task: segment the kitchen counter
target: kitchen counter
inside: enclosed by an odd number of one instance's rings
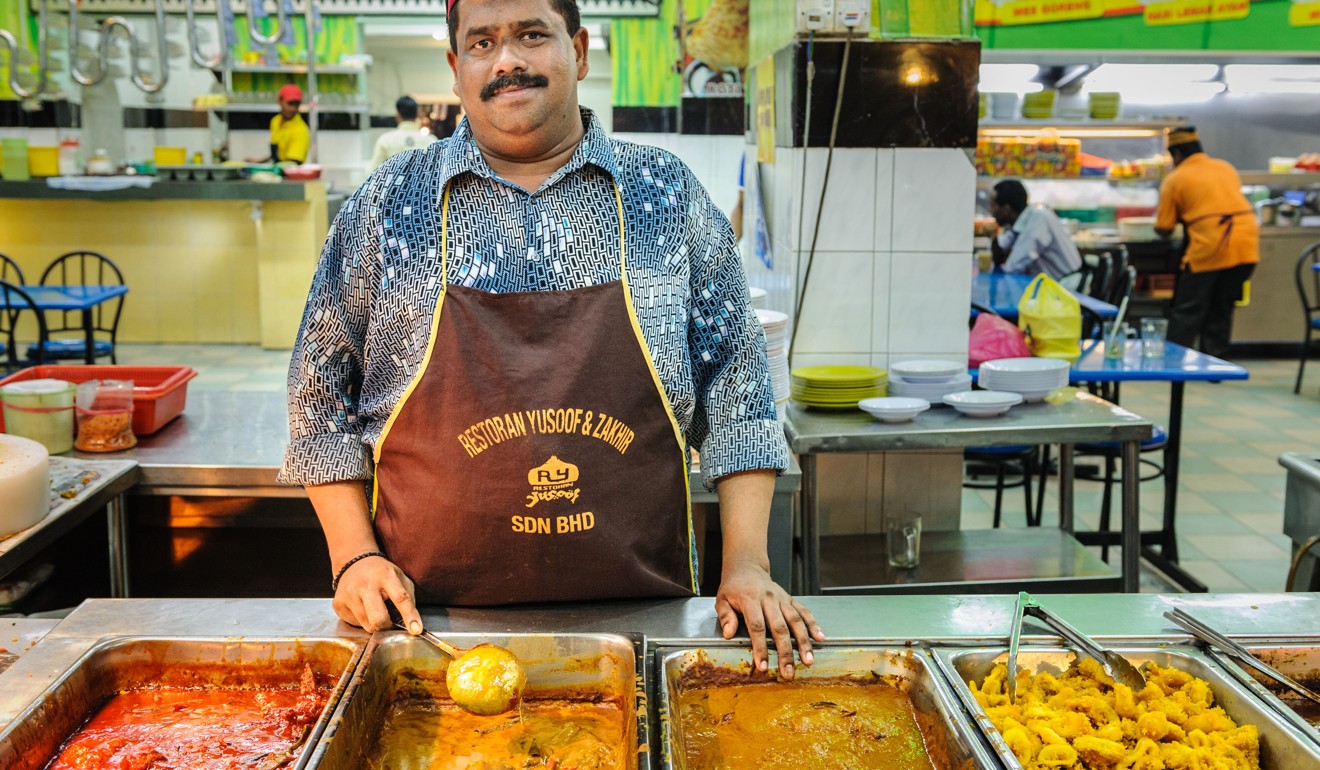
[[[280,637],[366,639],[361,631],[335,620],[329,600],[252,599],[248,600],[89,600],[53,629],[0,678],[0,726],[9,721],[100,639],[117,636],[258,638]],[[1042,602],[1084,633],[1105,637],[1186,640],[1161,614],[1176,605],[1226,633],[1242,639],[1320,637],[1320,594],[1205,594],[1197,595],[1055,595]],[[645,634],[649,644],[721,644],[712,598],[681,600],[552,605],[521,609],[423,608],[427,628],[442,635],[446,632],[495,634],[567,632]],[[806,597],[802,599],[832,640],[979,640],[1003,643],[1015,602],[1015,596],[898,596],[890,597]],[[733,644],[750,647],[743,636]],[[1023,638],[1033,638],[1034,623]]]
[[[0,198],[45,199],[63,200],[74,199],[102,201],[219,200],[306,201],[315,199],[320,182],[307,183],[286,181],[276,184],[266,184],[237,180],[203,181],[174,181],[157,179],[148,188],[134,187],[120,190],[96,192],[51,188],[43,178],[26,181],[0,181]]]

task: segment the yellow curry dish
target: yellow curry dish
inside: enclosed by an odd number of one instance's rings
[[[969,683],[972,692],[1025,770],[1260,770],[1257,727],[1237,724],[1216,703],[1209,683],[1174,668],[1165,668],[1149,662],[1141,668],[1148,684],[1137,692],[1109,678],[1096,661],[1084,658],[1059,676],[1018,671],[1016,703],[1010,703],[1006,691],[1007,666],[998,663],[981,684]]]

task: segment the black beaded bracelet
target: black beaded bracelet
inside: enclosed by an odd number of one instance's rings
[[[385,553],[376,550],[361,553],[345,562],[337,571],[332,580],[332,593],[337,592],[338,585],[342,577],[351,566],[364,559],[371,557],[375,557],[388,558]]]

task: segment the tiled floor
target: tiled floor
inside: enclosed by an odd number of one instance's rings
[[[1320,373],[1309,380],[1300,396],[1292,395],[1296,361],[1242,361],[1252,375],[1248,382],[1192,383],[1186,388],[1178,521],[1182,565],[1214,591],[1282,591],[1290,553],[1290,540],[1281,534],[1286,473],[1276,462],[1280,453],[1320,448]],[[192,389],[278,391],[284,390],[289,351],[268,351],[245,345],[165,345],[121,344],[120,363],[145,365],[187,363],[200,371]],[[1122,390],[1122,406],[1161,423],[1168,418],[1168,383],[1128,383]],[[992,521],[993,490],[969,490],[963,492],[963,523],[968,528],[988,528]],[[1075,509],[1080,528],[1097,526],[1101,492],[1099,482],[1077,481]],[[1162,508],[1163,480],[1143,483],[1141,493],[1143,527],[1157,527]],[[1024,526],[1024,514],[1020,489],[1005,493],[1004,526]],[[1045,524],[1058,522],[1054,483],[1047,490]],[[1142,587],[1161,591],[1161,585],[1148,575]],[[1117,565],[1117,551],[1110,560]]]

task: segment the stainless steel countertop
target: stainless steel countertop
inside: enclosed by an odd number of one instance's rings
[[[308,186],[322,182],[307,183],[286,181],[276,184],[261,184],[239,180],[203,181],[175,181],[156,179],[149,188],[133,187],[121,190],[97,192],[51,188],[44,178],[25,181],[0,181],[0,198],[13,199],[70,199],[93,200],[106,202],[168,200],[240,200],[303,201],[309,198]]]
[[[153,435],[140,437],[138,447],[115,455],[139,462],[142,477],[135,491],[144,494],[205,494],[207,490],[228,496],[279,497],[306,497],[303,488],[278,485],[276,478],[289,437],[286,400],[283,392],[199,391],[189,394],[184,413]],[[776,482],[776,493],[792,493],[800,488],[800,471],[795,462]],[[706,502],[716,499],[702,488],[698,473],[692,473],[693,501]]]
[[[1069,400],[1059,404],[1044,402],[1018,405],[997,417],[967,417],[951,408],[933,408],[920,414],[911,422],[883,423],[862,412],[834,412],[812,411],[790,402],[785,420],[791,451],[803,453],[856,452],[956,448],[972,446],[1144,440],[1150,436],[1152,429],[1150,421],[1080,390]]]
[[[307,599],[179,600],[87,600],[0,677],[0,726],[9,721],[100,639],[116,636],[365,638],[361,631],[336,620],[329,600]],[[1099,637],[1187,638],[1161,616],[1166,607],[1179,606],[1226,633],[1242,638],[1279,637],[1320,637],[1320,594],[1267,594],[1127,595],[1120,594],[1058,595],[1041,597],[1044,604],[1082,631]],[[522,609],[424,608],[427,627],[433,631],[478,633],[625,632],[645,634],[652,644],[719,643],[713,598],[539,606]],[[831,639],[980,640],[1005,638],[1015,600],[1014,596],[893,596],[885,597],[802,597]],[[750,646],[743,635],[736,644]]]

